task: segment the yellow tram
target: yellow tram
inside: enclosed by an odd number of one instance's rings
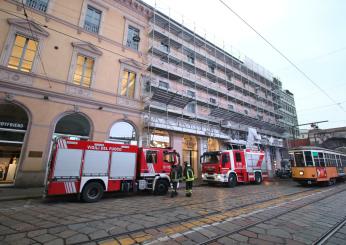
[[[323,148],[317,147],[301,147],[293,149],[289,151],[292,161],[292,179],[298,182],[303,185],[308,184],[323,183],[331,185],[331,184],[335,184],[337,179],[341,179],[345,180],[346,176],[345,174],[346,170],[346,154],[339,152]]]

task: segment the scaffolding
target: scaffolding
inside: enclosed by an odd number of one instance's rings
[[[217,47],[215,36],[212,43],[206,32],[201,32],[193,22],[189,22],[183,17],[178,17],[169,9],[161,9],[155,3],[153,14],[150,20],[149,43],[149,63],[148,70],[150,74],[146,90],[151,99],[145,110],[147,115],[146,126],[148,137],[152,130],[159,129],[171,130],[182,133],[187,132],[192,134],[224,140],[244,140],[248,127],[256,128],[259,133],[268,138],[273,137],[277,139],[281,138],[285,130],[279,120],[281,116],[279,110],[281,83],[273,78],[272,74],[248,58],[236,52],[234,48],[226,46],[224,42]]]

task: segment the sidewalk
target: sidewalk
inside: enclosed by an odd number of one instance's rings
[[[0,201],[4,201],[17,200],[25,199],[42,198],[43,192],[43,187],[26,188],[6,187],[0,187]]]

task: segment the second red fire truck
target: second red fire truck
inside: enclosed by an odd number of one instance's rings
[[[264,152],[259,150],[245,149],[237,149],[235,150],[216,151],[210,152],[206,152],[201,156],[202,170],[202,177],[203,181],[210,183],[224,183],[230,187],[234,187],[238,183],[246,183],[253,182],[257,184],[261,183],[263,179],[268,177],[266,169],[266,164],[264,158]]]
[[[147,148],[138,147],[133,145],[86,141],[78,141],[74,140],[58,139],[53,148],[53,156],[49,166],[48,175],[46,186],[46,196],[56,195],[75,194],[86,202],[96,202],[102,197],[104,192],[120,191],[127,192],[139,190],[149,190],[156,194],[163,195],[167,193],[170,181],[169,175],[172,164],[176,164],[180,161],[179,156],[173,149]]]

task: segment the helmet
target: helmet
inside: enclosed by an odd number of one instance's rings
[[[186,167],[191,167],[191,164],[189,162],[185,161],[184,164]]]

